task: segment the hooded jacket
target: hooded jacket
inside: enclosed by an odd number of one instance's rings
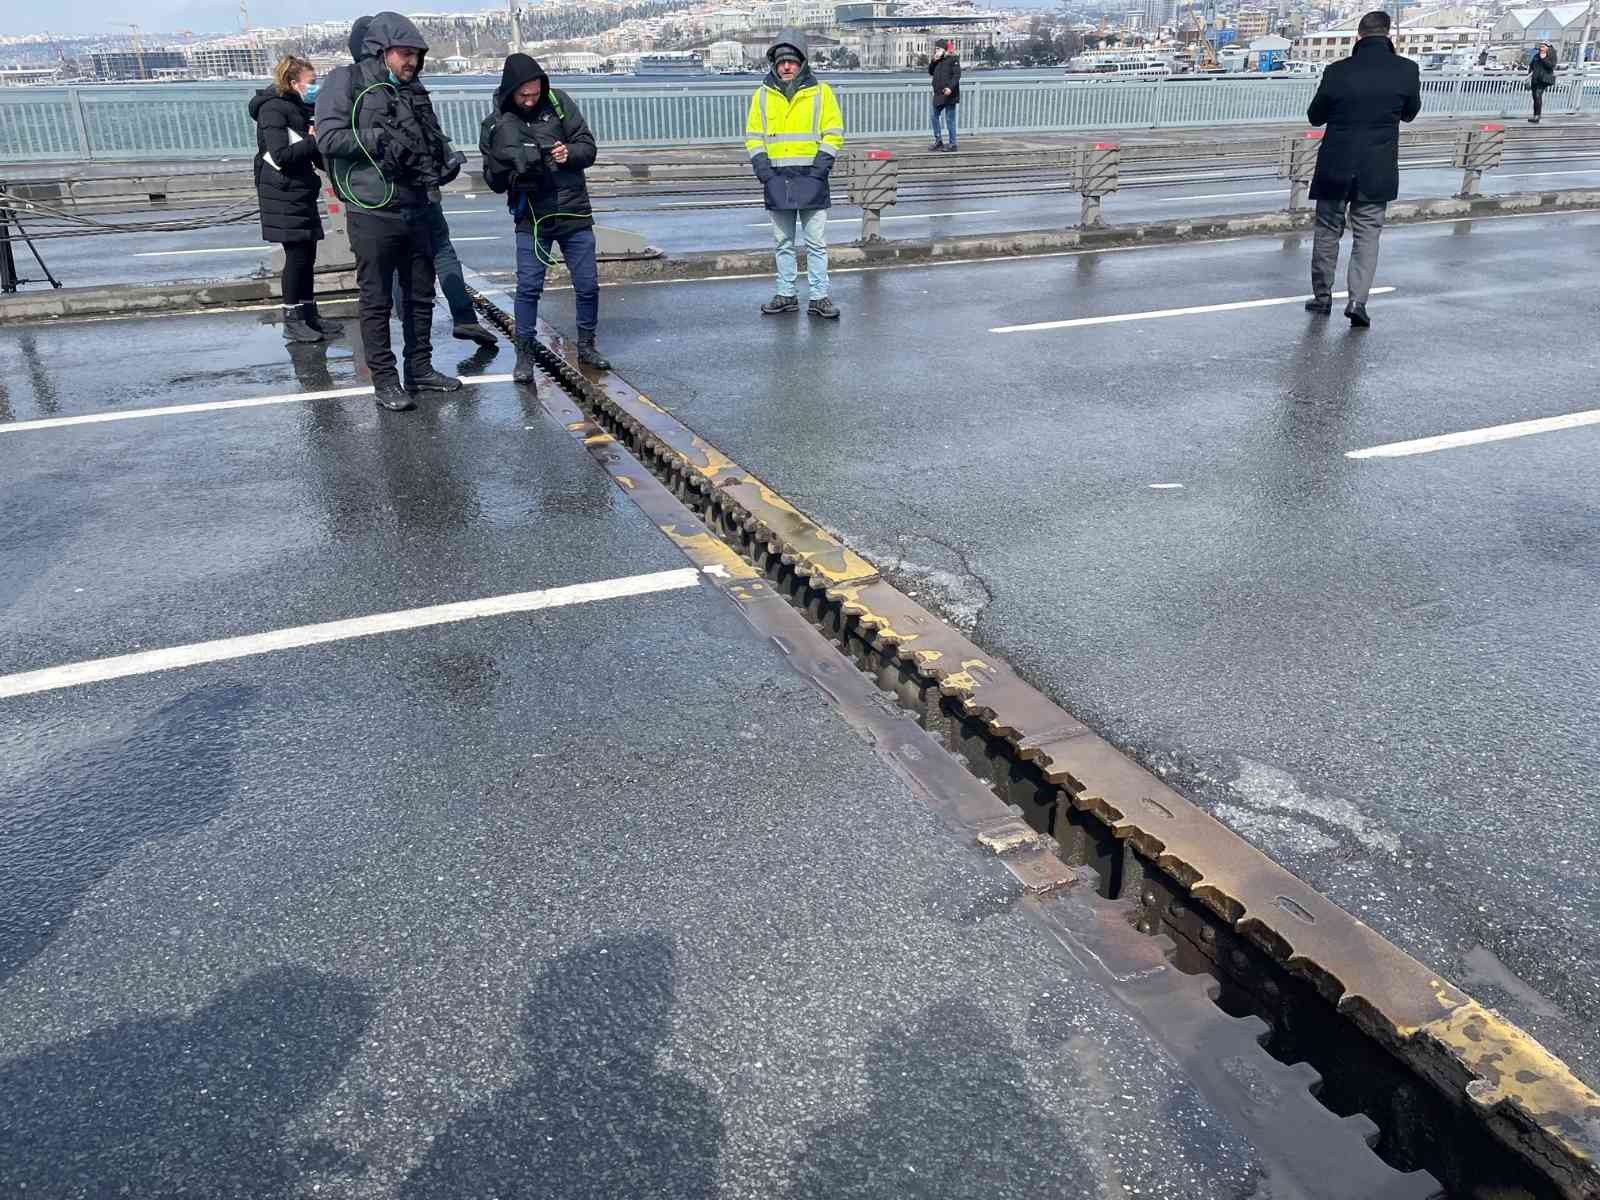
[[[479,147],[485,181],[492,190],[504,194],[519,229],[531,230],[537,220],[540,237],[558,238],[593,225],[591,201],[587,191],[585,172],[597,159],[596,141],[575,101],[566,91],[552,88],[547,74],[532,56],[518,53],[506,57],[493,111],[480,125]],[[531,112],[525,112],[514,102],[516,89],[535,79],[542,84],[540,99]],[[550,152],[558,141],[567,147],[567,163],[557,165]]]
[[[280,95],[274,87],[265,88],[250,100],[247,111],[257,127],[257,152],[253,164],[264,241],[280,243],[321,240],[323,233],[317,206],[321,183],[316,169],[323,165],[316,140],[309,136],[312,108],[298,94]]]
[[[1556,81],[1556,64],[1553,57],[1540,58],[1536,51],[1529,65],[1529,84],[1531,89],[1538,90],[1546,89],[1554,85]]]
[[[460,168],[419,78],[429,46],[409,19],[394,12],[381,12],[352,26],[351,45],[359,61],[331,72],[319,90],[316,108],[319,148],[327,161],[336,190],[355,210],[390,215],[429,204],[429,191],[451,180]],[[404,84],[393,82],[383,56],[392,47],[419,51],[418,78]]]
[[[763,183],[766,209],[777,211],[826,209],[830,206],[829,175],[845,140],[842,114],[831,87],[815,78],[809,63],[807,38],[800,30],[783,30],[768,50],[769,72],[752,96],[748,112],[746,146],[755,175]],[[791,47],[801,58],[800,70],[794,79],[786,83],[777,75],[775,61],[780,48]]]
[[[1421,109],[1419,64],[1397,55],[1389,39],[1380,35],[1359,38],[1351,56],[1328,66],[1307,114],[1311,126],[1326,125],[1309,194],[1312,199],[1333,201],[1389,202],[1398,195],[1398,155],[1399,123],[1412,121]]]
[[[946,53],[936,61],[930,62],[929,71],[933,93],[933,107],[938,108],[960,104],[960,90],[961,68],[959,60],[954,51],[947,49]],[[945,95],[945,88],[950,88],[951,95]]]

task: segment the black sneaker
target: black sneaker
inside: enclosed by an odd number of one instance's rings
[[[1353,328],[1369,328],[1372,324],[1363,304],[1355,304],[1347,307],[1345,314],[1348,318]]]
[[[810,300],[808,307],[808,313],[811,317],[832,320],[838,320],[841,315],[840,310],[834,306],[828,296]]]
[[[799,304],[797,296],[777,294],[769,301],[761,306],[761,312],[766,315],[775,315],[798,312]]]
[[[1331,315],[1331,298],[1325,299],[1319,299],[1314,297],[1305,302],[1304,307],[1306,311],[1323,315]]]
[[[413,393],[424,391],[453,392],[461,389],[462,384],[459,378],[448,376],[430,367],[425,371],[408,373],[405,383],[405,391]]]
[[[481,346],[487,347],[496,345],[495,335],[487,328],[477,321],[459,322],[453,325],[452,335],[455,339],[472,341]]]
[[[946,152],[953,153],[959,152],[956,143],[951,143],[945,148]]]
[[[385,410],[398,412],[411,410],[416,407],[414,399],[396,383],[376,385],[374,395],[375,403]]]
[[[941,141],[935,141],[929,148],[929,152],[938,152],[944,150],[944,143]]]

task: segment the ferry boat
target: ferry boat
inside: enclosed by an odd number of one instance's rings
[[[633,73],[637,78],[669,78],[702,75],[705,70],[700,54],[689,51],[675,52],[661,52],[642,54],[637,60]]]
[[[1085,76],[1127,78],[1159,78],[1173,74],[1171,61],[1163,56],[1151,53],[1118,51],[1097,51],[1080,55],[1067,62],[1066,73],[1070,76]]]

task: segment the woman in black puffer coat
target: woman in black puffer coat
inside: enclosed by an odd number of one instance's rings
[[[317,204],[322,183],[316,171],[324,165],[316,144],[313,117],[317,75],[309,62],[291,55],[280,61],[274,72],[274,84],[258,93],[249,104],[250,117],[256,122],[258,151],[253,164],[264,240],[283,245],[284,261],[281,286],[284,339],[293,342],[317,342],[342,332],[342,326],[320,316],[315,303],[313,283],[317,242],[324,237]]]
[[[1528,119],[1532,123],[1540,123],[1542,116],[1542,104],[1544,91],[1556,84],[1556,62],[1554,53],[1548,44],[1541,43],[1530,63],[1529,70],[1529,85],[1532,93],[1533,115]]]

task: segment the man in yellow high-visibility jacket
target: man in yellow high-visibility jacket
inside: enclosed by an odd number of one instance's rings
[[[772,68],[752,98],[748,114],[746,146],[756,175],[763,185],[776,241],[777,294],[761,308],[765,315],[778,315],[798,312],[795,239],[801,235],[806,243],[809,315],[834,320],[841,315],[828,296],[826,213],[830,205],[829,174],[844,143],[843,118],[831,87],[815,78],[807,61],[808,41],[802,32],[791,29],[782,31],[766,54]]]

